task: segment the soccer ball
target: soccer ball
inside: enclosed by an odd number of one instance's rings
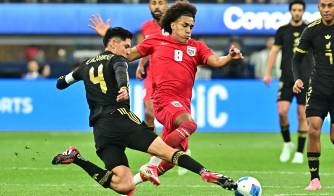
[[[240,178],[237,183],[238,185],[237,191],[235,192],[235,196],[261,196],[262,190],[261,186],[258,180],[253,177],[247,176]]]

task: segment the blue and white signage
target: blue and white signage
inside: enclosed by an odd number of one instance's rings
[[[217,132],[270,132],[279,130],[276,98],[278,83],[276,82],[270,87],[266,87],[261,81],[249,80],[214,80],[212,81],[196,81],[193,91],[192,108],[192,114],[198,125],[198,131]],[[92,129],[88,125],[88,117],[89,113],[83,86],[81,82],[61,91],[55,88],[55,80],[38,80],[34,81],[14,80],[0,80],[0,130],[27,131],[33,130],[36,131],[71,131],[75,130],[80,131],[87,131]],[[142,119],[144,110],[142,101],[143,93],[142,83],[137,81],[132,81],[130,86],[132,110]],[[297,128],[296,106],[294,102],[290,111],[291,130],[295,131]],[[329,131],[329,118],[327,118],[323,130]]]
[[[133,32],[139,32],[142,23],[152,18],[146,4],[48,4],[1,4],[0,9],[0,17],[2,21],[0,28],[0,34],[94,34],[94,31],[88,28],[89,17],[94,14],[101,14],[105,20],[110,17],[112,26],[121,26],[128,29]],[[194,34],[231,34],[235,35],[248,34],[274,34],[275,30],[280,26],[288,23],[290,19],[290,15],[288,11],[288,5],[253,4],[249,5],[229,4],[196,4],[198,9],[194,31]],[[308,4],[306,13],[304,15],[304,19],[309,22],[314,20],[320,17],[317,8],[317,4]]]

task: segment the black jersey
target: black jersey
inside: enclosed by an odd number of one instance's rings
[[[74,71],[72,75],[75,80],[83,80],[86,92],[86,96],[87,100],[90,110],[90,124],[92,124],[92,121],[97,118],[100,114],[113,111],[118,108],[129,108],[129,100],[121,102],[117,102],[116,99],[120,87],[124,86],[128,87],[128,75],[127,70],[128,66],[127,59],[121,56],[115,55],[108,51],[106,51],[92,58],[85,61]],[[123,78],[123,81],[124,84],[120,84],[120,80],[116,77],[120,77],[115,70],[120,68],[126,71],[125,74],[123,71],[123,77],[126,77],[125,82]]]
[[[299,26],[294,26],[290,23],[288,24],[280,27],[277,31],[275,37],[275,42],[274,44],[280,47],[282,51],[282,56],[281,65],[280,67],[282,71],[281,80],[285,81],[289,81],[293,82],[292,63],[292,59],[294,51],[295,53],[295,48],[298,46],[300,37],[303,31],[306,27],[307,26],[304,22],[303,24]],[[313,59],[312,55],[308,55],[308,57],[304,59],[303,64],[304,69],[306,69],[304,77],[308,78],[314,63],[313,64]]]
[[[301,37],[300,42],[296,50],[296,54],[303,54],[307,53],[311,48],[315,59],[315,65],[313,71],[314,76],[320,79],[326,79],[333,80],[334,76],[334,64],[333,57],[334,45],[331,44],[331,41],[334,41],[334,25],[328,26],[324,25],[321,19],[318,19],[307,26]],[[303,66],[300,68],[304,69]]]

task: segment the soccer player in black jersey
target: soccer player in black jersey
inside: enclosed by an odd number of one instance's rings
[[[307,26],[302,35],[300,41],[293,58],[293,70],[295,82],[293,89],[294,93],[299,93],[304,89],[307,82],[303,78],[304,67],[301,63],[306,53],[312,49],[315,60],[315,64],[309,82],[309,86],[307,90],[306,105],[306,115],[309,125],[308,136],[307,153],[309,169],[311,177],[311,181],[305,190],[317,190],[321,189],[319,172],[320,144],[320,139],[322,124],[329,111],[331,121],[330,134],[330,139],[334,145],[334,61],[333,59],[334,45],[332,45],[332,40],[334,43],[334,0],[318,0],[318,8],[322,18],[315,21]]]
[[[72,147],[66,149],[64,153],[56,155],[51,162],[54,164],[68,164],[73,163],[79,166],[83,169],[95,180],[105,188],[110,188],[119,193],[126,194],[131,194],[135,188],[125,151],[126,147],[144,152],[147,152],[164,160],[185,168],[200,175],[203,180],[216,184],[228,190],[235,190],[238,186],[232,179],[224,175],[208,171],[199,163],[183,152],[173,148],[164,143],[162,139],[149,129],[146,124],[141,122],[137,116],[129,110],[128,73],[127,71],[128,65],[126,58],[128,54],[127,50],[131,45],[132,34],[128,31],[120,27],[116,27],[111,29],[104,38],[105,51],[94,57],[81,63],[79,67],[72,72],[58,79],[57,84],[57,89],[65,89],[75,82],[83,80],[86,92],[86,96],[90,111],[90,115],[89,122],[92,127],[95,141],[96,153],[104,163],[106,169],[103,169],[84,159],[76,148]],[[148,167],[148,173],[155,172]],[[152,177],[157,176],[155,173]]]
[[[307,122],[305,114],[305,98],[306,92],[302,90],[302,93],[298,94],[293,93],[292,89],[294,82],[292,71],[292,58],[295,48],[298,45],[300,36],[306,25],[302,20],[302,17],[305,10],[305,3],[301,0],[294,0],[289,5],[289,9],[291,16],[291,21],[286,25],[280,27],[277,31],[275,37],[275,42],[269,54],[264,81],[265,85],[271,83],[271,76],[272,68],[276,60],[278,54],[282,49],[281,74],[279,86],[277,103],[279,116],[279,122],[284,143],[280,156],[280,162],[288,162],[294,149],[294,146],[291,141],[290,135],[288,113],[293,98],[296,97],[297,102],[298,124],[298,142],[297,149],[292,160],[292,163],[303,163],[303,154],[307,132]],[[307,79],[311,70],[313,59],[311,55],[304,59],[304,67],[307,71],[304,72],[303,78]]]

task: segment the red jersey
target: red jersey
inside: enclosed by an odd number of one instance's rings
[[[141,28],[141,31],[144,36],[144,38],[148,38],[148,37],[153,35],[156,34],[162,34],[163,31],[158,23],[153,19],[151,20],[150,20],[144,23],[143,24]]]
[[[154,95],[154,99],[158,99],[165,96],[169,97],[174,96],[186,99],[185,101],[190,102],[192,95],[192,89],[194,82],[197,69],[197,65],[202,65],[206,64],[208,57],[214,53],[202,42],[190,39],[187,43],[182,43],[176,40],[170,35],[166,36],[159,34],[155,34],[157,35],[151,36],[136,46],[139,53],[143,56],[151,55],[151,75],[153,83]]]

